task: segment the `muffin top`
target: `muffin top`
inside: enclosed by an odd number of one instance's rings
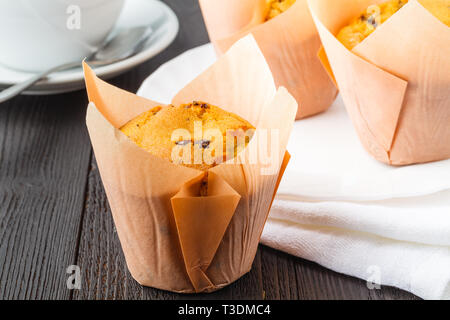
[[[247,146],[253,134],[254,127],[248,122],[235,114],[225,111],[220,108],[207,103],[194,101],[194,102],[177,106],[163,106],[156,107],[140,115],[123,126],[120,130],[140,147],[157,156],[167,159],[176,164],[205,171],[234,157]]]
[[[295,2],[297,0],[266,0],[268,8],[268,12],[265,20],[269,20],[275,17],[289,9]]]
[[[441,21],[445,24],[450,27],[450,0],[419,0],[419,2]]]
[[[341,29],[337,36],[338,40],[346,46],[350,50],[360,43],[372,33],[378,27],[382,24],[405,5],[409,0],[391,0],[381,4],[369,6],[361,15],[353,20],[346,26]],[[419,0],[420,3],[445,24],[450,25],[450,0]]]

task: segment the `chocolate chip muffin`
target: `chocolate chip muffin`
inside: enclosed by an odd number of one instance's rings
[[[408,0],[391,0],[381,4],[369,6],[365,12],[341,29],[337,36],[338,40],[344,44],[350,50],[360,43],[372,33],[377,28],[408,3]],[[450,0],[419,0],[419,2],[441,21],[450,26]]]
[[[120,130],[140,147],[155,155],[169,160],[174,163],[205,171],[234,157],[247,146],[252,136],[254,128],[249,122],[236,115],[204,102],[195,102],[178,106],[172,106],[156,107],[140,115],[123,126]]]
[[[287,10],[297,1],[295,0],[266,0],[268,8],[268,14],[267,12],[266,20],[270,20],[270,19],[274,18]]]

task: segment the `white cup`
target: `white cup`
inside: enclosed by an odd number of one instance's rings
[[[43,71],[54,66],[83,59],[95,51],[104,41],[110,32],[118,18],[122,9],[124,0],[0,0],[0,63],[14,69],[33,72]]]

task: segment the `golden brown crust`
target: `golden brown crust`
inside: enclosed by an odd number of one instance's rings
[[[366,11],[352,21],[346,26],[341,29],[337,36],[338,40],[346,46],[350,50],[360,43],[379,27],[382,24],[398,11],[406,4],[408,3],[408,0],[391,0],[381,4],[369,6]],[[450,26],[450,0],[419,0],[419,2],[441,21]]]
[[[289,9],[296,1],[297,0],[266,0],[268,8],[268,12],[265,20],[269,20],[274,18]]]
[[[342,42],[348,49],[352,49],[372,33],[378,27],[404,6],[409,0],[390,0],[390,1],[377,5],[369,6],[359,17],[354,19],[350,24],[341,29],[337,36],[338,40]]]
[[[450,0],[419,0],[420,3],[426,8],[436,17],[445,24],[450,27]]]
[[[156,107],[140,115],[123,126],[120,130],[139,146],[153,154],[179,164],[205,171],[226,160],[235,157],[246,145],[251,137],[245,138],[245,144],[237,145],[231,149],[225,145],[227,134],[242,136],[246,133],[251,134],[252,125],[245,120],[236,115],[204,102],[195,102],[178,106]],[[218,143],[220,143],[219,134],[222,138],[223,153],[221,157],[220,153]],[[180,161],[181,157],[186,154],[191,156]],[[174,151],[177,157],[172,156]]]

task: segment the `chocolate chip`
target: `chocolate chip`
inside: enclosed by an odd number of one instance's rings
[[[206,109],[210,108],[209,107],[208,104],[205,103],[201,105],[201,108]]]
[[[162,107],[156,107],[151,110],[153,115],[154,115],[154,116],[162,110]]]
[[[195,101],[193,101],[193,105],[195,106],[199,106],[201,104],[199,102]]]
[[[201,141],[197,141],[194,143],[200,146],[204,149],[208,148],[210,145],[211,141],[209,140],[199,140]]]
[[[175,143],[180,146],[185,146],[191,144],[192,141],[190,140],[182,140]]]

